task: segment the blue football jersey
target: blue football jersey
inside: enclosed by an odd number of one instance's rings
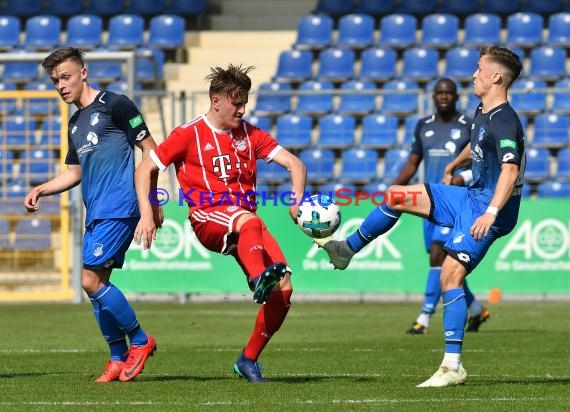
[[[510,231],[515,225],[518,217],[524,174],[525,163],[524,144],[524,132],[519,117],[507,101],[487,113],[483,114],[481,110],[481,105],[477,108],[473,122],[471,137],[471,150],[473,177],[473,181],[470,186],[470,195],[485,205],[489,204],[495,192],[502,164],[511,163],[519,166],[519,176],[514,190],[510,198],[499,213],[494,225],[500,229]]]
[[[86,211],[86,227],[96,219],[138,217],[139,213],[137,198],[134,183],[134,145],[136,141],[151,136],[139,110],[127,97],[107,91],[100,91],[92,103],[74,113],[70,120],[68,133],[69,149],[65,160],[65,164],[80,164],[82,169],[82,193]]]
[[[424,181],[431,183],[441,183],[444,173],[445,168],[463,149],[470,142],[471,118],[459,113],[449,122],[445,122],[438,120],[435,114],[420,119],[417,124],[414,133],[411,149],[411,153],[421,156],[424,169]]]

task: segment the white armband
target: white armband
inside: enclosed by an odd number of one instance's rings
[[[489,213],[495,216],[497,216],[499,209],[496,207],[492,206],[488,206],[486,213]]]
[[[459,175],[463,178],[464,184],[464,186],[469,186],[469,185],[473,179],[473,173],[471,169],[467,169],[459,173]]]

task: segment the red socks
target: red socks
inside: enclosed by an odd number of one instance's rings
[[[259,310],[253,332],[247,345],[244,350],[245,357],[252,360],[257,360],[260,354],[269,341],[272,335],[279,330],[288,312],[291,305],[290,298],[292,294],[292,290],[279,290],[272,291],[268,300]]]
[[[264,245],[262,231],[263,233],[261,219],[254,218],[243,224],[240,230],[237,246],[237,254],[247,275],[250,279],[261,274],[266,267]]]

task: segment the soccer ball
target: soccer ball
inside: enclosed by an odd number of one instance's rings
[[[297,216],[297,224],[304,233],[313,238],[325,238],[330,236],[339,228],[341,221],[341,213],[339,207],[329,195],[323,194],[312,195],[309,199],[304,199],[300,206]]]

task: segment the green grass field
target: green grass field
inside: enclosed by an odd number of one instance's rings
[[[156,337],[158,350],[139,377],[131,383],[94,384],[93,380],[102,371],[107,355],[106,345],[99,333],[89,305],[2,305],[0,316],[2,336],[0,347],[0,410],[198,410],[202,411],[231,410],[264,411],[287,410],[427,410],[471,411],[492,410],[510,411],[533,410],[553,411],[570,409],[570,302],[503,303],[490,306],[491,318],[478,333],[467,334],[462,361],[470,376],[465,386],[436,389],[416,389],[416,385],[430,376],[438,367],[442,357],[441,313],[436,314],[429,336],[408,336],[404,333],[417,314],[419,303],[295,303],[285,324],[266,349],[260,360],[270,384],[256,385],[236,378],[232,371],[233,363],[248,338],[258,306],[252,303],[221,302],[217,303],[138,303],[134,305],[142,325]]]

